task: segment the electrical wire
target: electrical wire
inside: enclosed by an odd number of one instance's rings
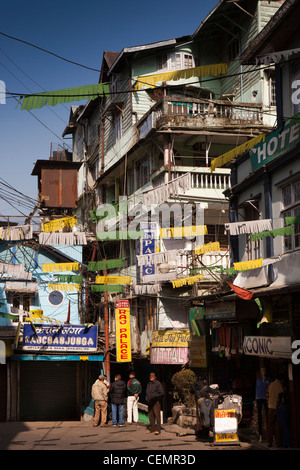
[[[55,53],[34,44],[30,43],[27,41],[9,35],[2,32],[0,32],[0,36],[1,35],[8,38],[25,44],[35,48],[41,51],[54,56],[64,61],[83,68],[98,72],[101,72],[101,70],[89,67],[74,61],[65,58]]]

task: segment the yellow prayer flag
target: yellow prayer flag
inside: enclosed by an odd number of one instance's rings
[[[259,268],[262,267],[262,263],[263,259],[262,258],[260,259],[246,261],[234,263],[234,269],[238,271],[242,271],[246,270]]]
[[[96,276],[95,283],[98,284],[131,284],[132,280],[131,276]]]
[[[260,135],[235,148],[216,158],[211,161],[211,164],[210,169],[212,173],[217,167],[221,167],[227,163],[228,163],[236,158],[240,155],[241,155],[248,150],[252,148],[263,140],[265,140],[266,134],[260,134]]]
[[[210,242],[212,243],[208,243],[201,246],[196,246],[194,252],[195,250],[195,254],[202,254],[210,252],[219,251],[220,251],[220,243],[218,242]]]
[[[62,272],[73,271],[78,271],[79,269],[79,264],[78,262],[74,262],[72,263],[47,263],[43,264],[43,271],[44,273],[53,272],[64,271]]]
[[[77,220],[75,215],[70,217],[62,218],[49,221],[42,224],[42,231],[45,232],[53,232],[58,231],[63,228],[68,227],[72,228],[77,224]]]

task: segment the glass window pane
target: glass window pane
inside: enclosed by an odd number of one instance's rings
[[[283,200],[284,208],[292,203],[291,196],[291,187],[289,186],[283,189]]]

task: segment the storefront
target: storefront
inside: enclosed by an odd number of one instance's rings
[[[8,365],[9,369],[8,375],[9,387],[8,421],[46,421],[69,420],[82,420],[86,414],[92,414],[94,410],[90,410],[91,396],[91,386],[99,375],[102,369],[103,355],[97,354],[97,327],[92,326],[88,329],[82,325],[77,326],[67,325],[52,326],[44,325],[33,327],[27,324],[24,328],[23,340],[18,348],[10,358]]]

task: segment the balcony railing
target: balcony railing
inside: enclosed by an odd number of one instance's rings
[[[167,125],[170,127],[188,127],[207,128],[237,127],[243,125],[244,127],[255,126],[261,127],[263,123],[262,105],[255,103],[245,103],[217,100],[208,100],[192,98],[165,97],[153,106],[143,117],[138,124],[138,128],[140,132],[140,139],[144,138],[149,133],[151,129]]]

